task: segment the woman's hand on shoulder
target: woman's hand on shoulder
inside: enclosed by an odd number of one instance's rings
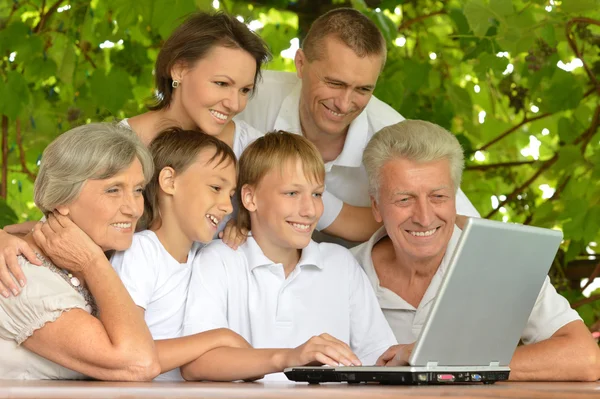
[[[41,265],[42,263],[38,258],[27,242],[20,238],[12,235],[0,229],[0,292],[3,297],[8,298],[11,292],[15,296],[20,293],[20,288],[24,287],[26,283],[26,279],[17,261],[17,255],[24,255],[32,264]]]
[[[41,222],[36,225],[33,232],[33,237],[35,242],[50,259],[57,265],[72,272],[85,274],[87,266],[95,263],[98,257],[105,257],[102,249],[82,230],[66,216],[55,212],[48,215],[46,222]]]

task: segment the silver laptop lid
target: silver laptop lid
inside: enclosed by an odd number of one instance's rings
[[[510,361],[563,237],[560,231],[480,219],[470,218],[466,224],[447,269],[442,283],[409,361],[412,366],[507,366]]]

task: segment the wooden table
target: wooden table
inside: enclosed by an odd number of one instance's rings
[[[59,381],[0,381],[0,398],[83,398],[87,399],[106,398],[351,398],[374,399],[409,397],[424,398],[437,398],[441,396],[453,398],[520,398],[558,398],[562,399],[575,398],[600,398],[600,383],[518,383],[508,382],[491,385],[440,386],[407,386],[351,385],[334,383],[319,385],[298,384],[273,382],[273,383],[132,383]]]

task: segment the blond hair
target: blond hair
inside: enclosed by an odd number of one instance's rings
[[[236,157],[231,148],[221,140],[197,130],[186,130],[175,127],[161,131],[154,139],[149,146],[155,165],[154,173],[144,192],[145,204],[144,215],[140,221],[140,228],[147,228],[159,219],[159,195],[160,191],[159,176],[164,167],[170,167],[178,174],[183,173],[189,166],[195,162],[200,152],[205,149],[211,149],[216,151],[207,163],[217,162],[217,166],[223,163],[226,165],[230,162],[236,165]],[[197,177],[202,180],[202,175]]]
[[[323,55],[323,40],[327,37],[332,37],[340,41],[348,47],[353,50],[356,55],[362,58],[369,56],[382,56],[382,69],[385,62],[387,50],[385,39],[373,21],[357,10],[350,8],[337,8],[326,13],[317,18],[312,24],[302,44],[302,48],[309,62],[317,59],[321,59]]]
[[[143,171],[145,182],[149,181],[153,172],[153,164],[151,155],[136,135],[128,128],[110,123],[91,123],[70,130],[62,134],[57,138],[44,150],[40,165],[40,169],[34,184],[34,201],[37,207],[46,215],[54,210],[59,206],[68,204],[75,200],[80,194],[85,181],[91,179],[98,180],[107,179],[114,176],[129,167],[136,158],[140,161]]]
[[[446,159],[450,162],[450,172],[455,192],[460,186],[464,164],[463,149],[455,136],[443,128],[435,124],[420,120],[406,120],[383,128],[372,137],[363,154],[363,163],[367,172],[369,183],[369,192],[377,201],[379,188],[381,170],[388,161],[399,158],[405,158],[417,162],[429,162]]]
[[[281,171],[290,160],[301,160],[305,177],[311,181],[318,182],[324,182],[325,176],[325,170],[322,158],[315,145],[302,136],[283,131],[269,132],[256,140],[245,149],[239,160],[239,169],[236,194],[236,199],[238,206],[237,224],[238,228],[250,229],[250,214],[241,201],[241,191],[244,185],[256,186],[271,170],[277,168]]]

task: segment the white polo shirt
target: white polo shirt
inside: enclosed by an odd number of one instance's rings
[[[459,228],[455,226],[454,232],[449,242],[446,253],[419,306],[415,308],[391,290],[381,286],[372,261],[372,250],[374,245],[388,234],[383,226],[368,241],[356,247],[351,250],[354,255],[365,271],[377,296],[380,305],[399,343],[413,343],[418,338],[439,289],[449,262],[462,232]],[[550,338],[558,329],[575,320],[581,320],[577,312],[571,308],[567,300],[556,292],[547,276],[522,335],[522,340],[526,345]]]
[[[266,257],[254,239],[250,237],[235,252],[220,240],[215,240],[200,251],[194,262],[184,324],[184,334],[189,335],[217,328],[229,328],[242,336],[255,348],[295,348],[316,335],[327,333],[348,344],[364,365],[373,364],[383,352],[396,343],[394,336],[380,309],[367,277],[349,251],[335,244],[311,242],[302,252],[298,265],[286,279],[284,273],[283,265],[274,263]]]
[[[335,160],[326,163],[326,187],[327,191],[323,197],[324,211],[316,229],[323,230],[337,218],[344,202],[354,206],[369,207],[368,180],[365,168],[362,164],[362,156],[365,148],[372,136],[381,129],[404,120],[402,116],[387,104],[372,96],[362,113],[350,124],[343,150]],[[295,73],[275,71],[263,71],[263,79],[258,86],[256,95],[249,101],[245,110],[233,119],[244,120],[260,131],[283,130],[302,135],[299,113],[299,107],[302,82]],[[458,190],[456,204],[458,214],[479,217],[479,214],[463,192]]]
[[[183,336],[183,325],[186,301],[194,257],[202,244],[195,243],[189,252],[187,262],[181,264],[169,254],[153,231],[147,230],[134,234],[132,245],[127,251],[116,252],[111,259],[111,263],[136,305],[145,309],[145,320],[154,340],[178,338]],[[159,375],[155,380],[183,380],[178,368]]]

